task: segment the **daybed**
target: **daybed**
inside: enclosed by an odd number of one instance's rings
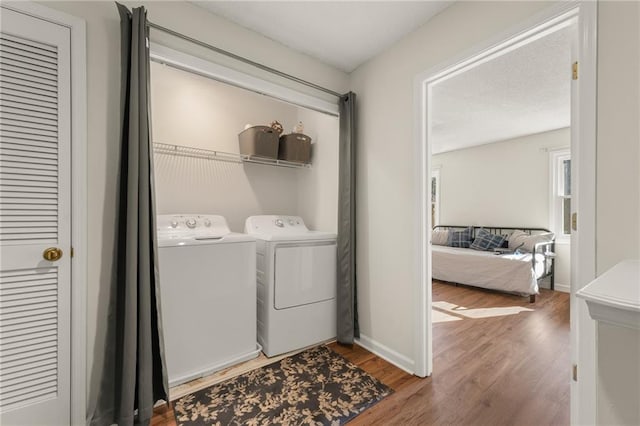
[[[447,226],[435,226],[432,237],[432,277],[438,280],[530,296],[530,301],[535,302],[535,295],[539,294],[538,282],[543,278],[550,277],[550,288],[554,289],[554,242],[553,233],[544,228],[510,228]],[[499,247],[493,247],[489,244],[478,244],[478,235],[499,244]],[[459,239],[462,232],[462,240],[471,235],[468,245]]]

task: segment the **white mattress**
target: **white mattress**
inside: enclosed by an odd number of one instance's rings
[[[536,278],[542,275],[544,270],[544,256],[537,254],[535,272],[532,266],[532,254],[519,254],[497,255],[492,252],[475,250],[466,248],[457,248],[445,246],[432,245],[432,275],[434,279],[468,285],[526,295],[538,294],[539,290]]]

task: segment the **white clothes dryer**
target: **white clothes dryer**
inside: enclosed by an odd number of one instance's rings
[[[214,215],[158,215],[157,219],[160,295],[167,367],[170,387],[259,356],[260,349],[256,342],[256,243],[254,238],[244,234],[231,233],[223,216]]]
[[[336,338],[336,234],[309,230],[299,216],[251,216],[245,222],[245,232],[257,239],[257,293],[258,341],[262,346],[263,352],[270,357]]]

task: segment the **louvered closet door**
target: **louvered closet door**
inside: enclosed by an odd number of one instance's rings
[[[0,57],[0,425],[69,424],[70,418],[70,177],[70,29],[2,7]],[[59,248],[64,253],[58,261],[44,260],[43,253],[49,248]]]

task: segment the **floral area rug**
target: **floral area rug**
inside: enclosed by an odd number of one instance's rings
[[[342,425],[394,391],[328,348],[320,346],[284,359],[278,362],[252,371],[181,398],[174,405],[177,424],[186,426],[205,425]]]

